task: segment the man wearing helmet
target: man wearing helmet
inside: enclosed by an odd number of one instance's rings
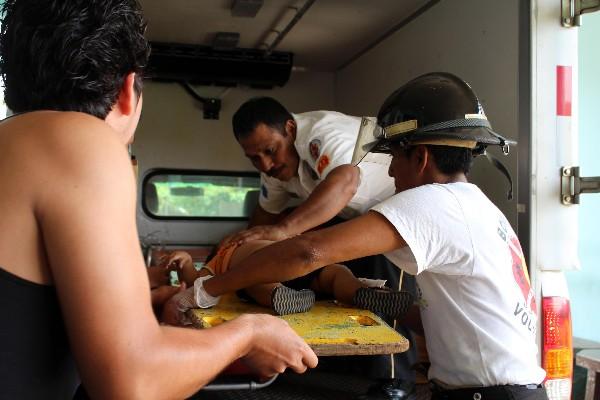
[[[475,185],[468,183],[467,176],[474,156],[482,153],[488,145],[508,146],[509,141],[492,131],[480,103],[470,87],[456,76],[445,73],[430,73],[414,79],[392,94],[381,107],[375,129],[358,139],[357,149],[364,154],[369,151],[389,152],[394,156],[388,172],[394,178],[396,194],[372,208],[365,215],[332,227],[303,234],[261,250],[246,260],[244,267],[204,282],[204,290],[213,296],[260,282],[284,281],[308,273],[321,266],[373,254],[383,254],[397,266],[416,276],[421,298],[406,322],[417,322],[419,313],[426,339],[431,366],[429,376],[433,389],[433,399],[548,399],[541,385],[546,373],[538,365],[535,332],[537,318],[535,300],[530,287],[526,266],[518,238],[503,214]],[[244,271],[253,268],[252,275]]]

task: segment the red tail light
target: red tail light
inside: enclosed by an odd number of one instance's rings
[[[542,323],[542,365],[547,374],[545,384],[550,399],[570,399],[571,384],[573,369],[573,359],[572,340],[571,317],[569,300],[563,297],[544,297],[542,300],[542,314],[543,318]]]

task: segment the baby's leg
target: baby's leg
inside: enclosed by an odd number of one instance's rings
[[[244,259],[253,253],[273,243],[272,241],[264,240],[255,240],[243,244],[237,247],[231,257],[230,264],[227,268],[235,269],[241,266]],[[259,284],[244,289],[245,293],[258,303],[260,305],[267,307],[271,307],[271,294],[276,287],[281,285],[278,283],[271,283],[267,284]]]
[[[256,285],[245,289],[244,292],[260,305],[271,308],[277,315],[284,315],[305,312],[311,309],[315,301],[315,296],[314,292],[308,289],[296,290],[283,285],[279,283],[267,284]]]
[[[338,264],[332,264],[322,268],[317,278],[311,284],[311,289],[318,293],[331,294],[338,301],[348,304],[352,304],[353,297],[357,290],[365,285],[360,282],[346,266]]]
[[[258,284],[244,289],[245,293],[260,305],[271,308],[277,315],[283,315],[308,311],[313,305],[315,300],[315,296],[313,292],[309,290],[296,290],[286,287],[279,283],[270,283],[268,284]],[[236,249],[231,258],[229,268],[238,268],[243,265],[243,260],[253,253],[273,243],[272,241],[262,240],[258,240],[245,243]]]
[[[367,309],[373,312],[386,315],[395,318],[400,318],[405,314],[413,302],[413,297],[410,292],[402,291],[395,291],[387,289],[368,287],[352,274],[348,268],[342,265],[335,264],[323,268],[319,278],[313,282],[313,289],[320,292],[325,292],[332,293],[337,300],[347,304],[351,304],[359,308]]]

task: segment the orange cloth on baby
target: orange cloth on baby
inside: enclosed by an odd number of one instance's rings
[[[213,275],[219,275],[224,273],[228,270],[231,258],[234,252],[238,247],[237,243],[231,243],[221,248],[217,253],[204,267],[208,269]]]

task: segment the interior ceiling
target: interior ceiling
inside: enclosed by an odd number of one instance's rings
[[[426,4],[430,0],[316,0],[274,50],[294,53],[294,66],[316,71],[334,71],[345,64],[395,26]],[[210,46],[214,37],[217,32],[238,32],[240,36],[238,47],[260,49],[273,42],[276,35],[272,30],[283,30],[295,14],[294,8],[299,10],[309,0],[264,0],[262,6],[254,18],[231,16],[232,0],[140,0],[148,23],[147,37],[152,41],[202,45]]]

